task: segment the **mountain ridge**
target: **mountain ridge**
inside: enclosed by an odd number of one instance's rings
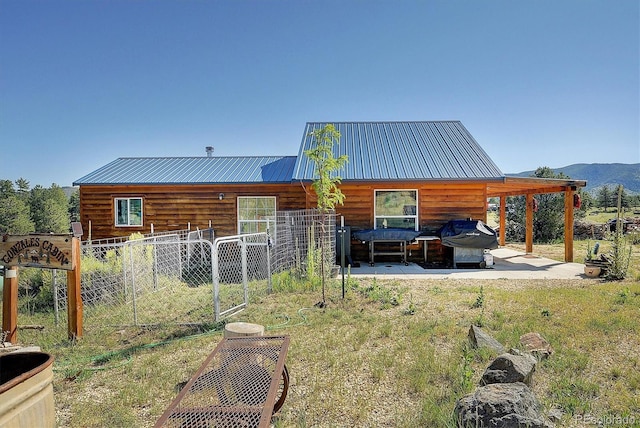
[[[591,193],[595,192],[600,188],[604,186],[608,186],[612,188],[620,184],[624,186],[625,191],[631,194],[640,193],[640,163],[629,164],[617,163],[578,163],[558,168],[551,168],[555,174],[561,173],[573,179],[580,180],[587,180],[587,185],[585,190]],[[535,170],[511,173],[504,174],[509,176],[526,177],[534,176]]]

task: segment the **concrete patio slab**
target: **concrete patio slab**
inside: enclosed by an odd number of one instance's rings
[[[583,279],[587,278],[584,272],[584,265],[580,263],[566,263],[520,252],[505,248],[501,248],[490,251],[494,259],[494,265],[485,269],[475,268],[443,269],[425,269],[413,262],[406,266],[402,263],[376,263],[373,267],[366,263],[361,263],[359,267],[351,267],[351,276],[358,277],[384,276],[389,278],[436,279],[502,279]]]

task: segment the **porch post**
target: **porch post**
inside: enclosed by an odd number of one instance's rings
[[[525,230],[525,250],[527,254],[533,253],[533,194],[527,193],[526,196],[526,207]]]
[[[564,195],[564,215],[565,219],[564,224],[564,230],[565,262],[573,262],[573,239],[574,219],[573,188],[568,187]]]

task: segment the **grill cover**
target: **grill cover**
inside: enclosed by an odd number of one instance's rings
[[[422,232],[409,229],[393,228],[382,228],[380,229],[370,229],[353,231],[352,236],[356,239],[365,242],[379,240],[413,241]]]
[[[495,231],[481,221],[477,220],[451,220],[440,229],[440,235],[442,244],[446,246],[454,247],[493,249],[498,248],[497,236]]]

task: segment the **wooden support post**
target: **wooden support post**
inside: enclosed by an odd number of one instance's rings
[[[526,207],[525,230],[525,250],[527,254],[533,253],[533,194],[528,193],[526,196]]]
[[[5,340],[13,344],[17,343],[17,323],[18,301],[18,267],[13,266],[5,270],[5,274],[3,287],[3,301],[2,324],[2,332],[9,332]]]
[[[499,222],[499,245],[504,246],[506,242],[506,202],[507,196],[501,196],[500,199]]]
[[[573,189],[569,187],[565,192],[564,199],[564,214],[565,218],[564,227],[565,262],[573,262],[573,246],[574,212],[574,193]]]
[[[82,336],[83,326],[83,304],[81,294],[81,267],[80,263],[81,255],[80,240],[74,237],[72,241],[72,253],[74,270],[67,271],[67,291],[68,333],[71,340]]]

